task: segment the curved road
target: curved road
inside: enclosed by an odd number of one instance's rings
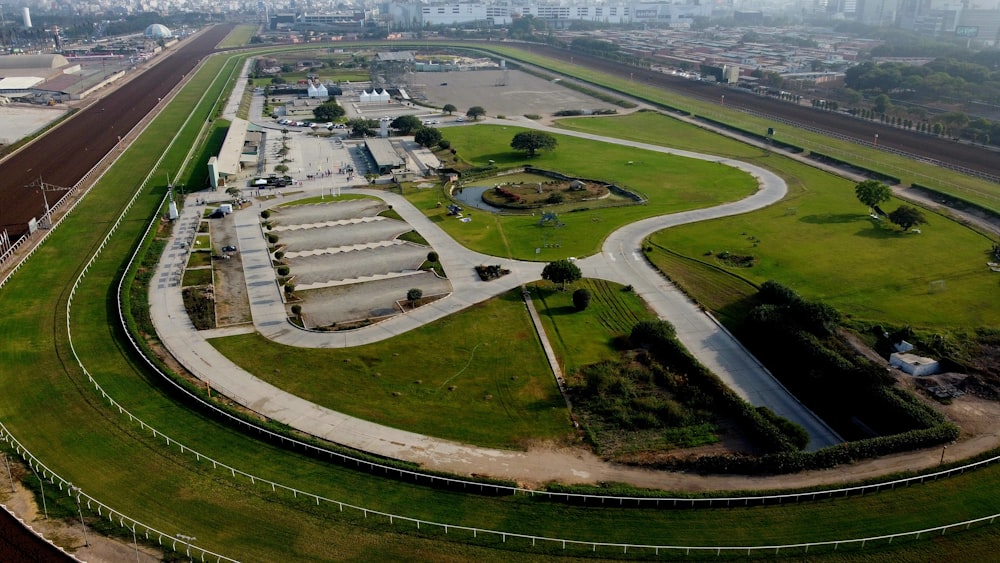
[[[195,331],[184,309],[176,281],[186,261],[186,251],[176,239],[170,243],[154,279],[168,291],[151,291],[151,317],[164,344],[193,374],[253,410],[305,432],[363,451],[419,463],[426,467],[466,474],[473,472],[509,478],[548,481],[591,482],[605,480],[649,483],[649,472],[579,458],[580,452],[516,452],[471,446],[375,424],[324,408],[274,387],[233,364],[206,341],[206,334]],[[600,138],[586,134],[559,130],[560,133],[718,162],[743,169],[759,180],[758,192],[738,202],[639,221],[616,231],[606,239],[601,253],[579,261],[585,275],[632,285],[660,316],[675,324],[680,341],[701,361],[751,404],[764,405],[804,426],[811,433],[810,450],[842,442],[832,430],[788,393],[732,336],[669,283],[640,256],[641,240],[649,234],[670,226],[752,211],[773,204],[786,194],[786,184],[773,173],[742,162],[627,141]],[[326,333],[303,331],[290,324],[275,278],[255,207],[234,214],[256,331],[271,339],[290,346],[322,348],[356,346],[393,337],[539,278],[544,264],[495,258],[463,248],[400,195],[357,188],[351,191],[383,198],[438,252],[455,290],[449,297],[378,324],[353,331]],[[204,206],[190,198],[174,235],[182,240],[193,237]],[[512,270],[510,275],[492,282],[481,282],[472,267],[484,263],[499,263]],[[316,191],[339,179],[335,177],[310,185]],[[235,332],[224,330],[208,332],[210,337]]]

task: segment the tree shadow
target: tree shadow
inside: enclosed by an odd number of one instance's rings
[[[879,239],[894,239],[899,237],[902,233],[898,230],[886,228],[881,226],[876,226],[869,229],[862,229],[856,232],[855,235],[868,238]]]
[[[854,214],[815,214],[801,217],[799,220],[806,223],[815,224],[841,224],[871,220],[869,216]]]
[[[561,306],[559,307],[554,307],[546,309],[544,312],[546,315],[554,317],[557,316],[564,316],[573,314],[579,311],[573,306]]]

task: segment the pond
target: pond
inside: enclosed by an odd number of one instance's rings
[[[454,189],[452,193],[453,197],[467,207],[471,207],[495,213],[501,212],[502,210],[483,201],[482,195],[486,190],[493,189],[491,186],[466,186],[466,187]]]

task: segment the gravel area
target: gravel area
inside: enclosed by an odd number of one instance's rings
[[[585,95],[561,85],[559,81],[544,80],[520,71],[483,70],[477,71],[432,74],[424,73],[417,76],[428,83],[415,88],[416,92],[425,95],[428,103],[439,107],[451,103],[460,109],[456,114],[463,115],[471,106],[482,106],[489,116],[504,115],[508,117],[532,114],[547,116],[556,111],[569,110],[618,109],[613,105]]]
[[[427,247],[410,244],[347,252],[330,255],[309,256],[288,260],[292,274],[295,278],[295,285],[300,287],[320,283],[329,283],[347,280],[355,280],[359,278],[417,270],[426,258]]]
[[[400,314],[395,302],[405,300],[407,291],[412,288],[421,288],[425,297],[449,293],[452,287],[447,279],[438,278],[433,272],[421,272],[411,275],[363,283],[337,286],[295,293],[303,299],[303,314],[306,326],[311,328],[329,326],[342,322],[354,321]]]
[[[354,199],[340,202],[300,205],[272,208],[272,215],[270,219],[274,225],[286,226],[290,225],[319,223],[327,221],[335,221],[363,217],[368,217],[377,215],[388,208],[385,203],[374,199]]]
[[[327,227],[321,227],[275,232],[278,237],[278,244],[284,247],[285,252],[300,252],[318,249],[331,249],[368,243],[394,240],[400,235],[413,229],[404,222],[388,219],[377,221]]]

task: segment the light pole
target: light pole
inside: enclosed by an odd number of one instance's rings
[[[76,493],[76,501],[78,508],[81,524],[83,528],[83,531],[85,543],[85,547],[89,547],[89,541],[88,536],[86,530],[86,526],[84,518],[82,512],[82,507],[80,497],[82,495],[82,491],[79,487],[71,486],[69,490],[73,493]]]
[[[140,556],[137,543],[137,538],[134,521],[132,527],[133,535],[133,539],[136,557],[137,563],[141,563],[140,560]]]
[[[29,461],[29,466],[36,477],[39,481],[41,490],[41,495],[43,506],[43,511],[46,520],[48,519],[47,508],[47,504],[45,496],[43,479],[39,475],[31,465]]]
[[[947,444],[942,446],[942,450],[939,465],[943,465],[945,454],[948,446]]]
[[[11,485],[11,493],[16,493],[15,485],[13,479],[10,465],[9,460],[6,453],[4,453],[4,458],[8,473]]]

